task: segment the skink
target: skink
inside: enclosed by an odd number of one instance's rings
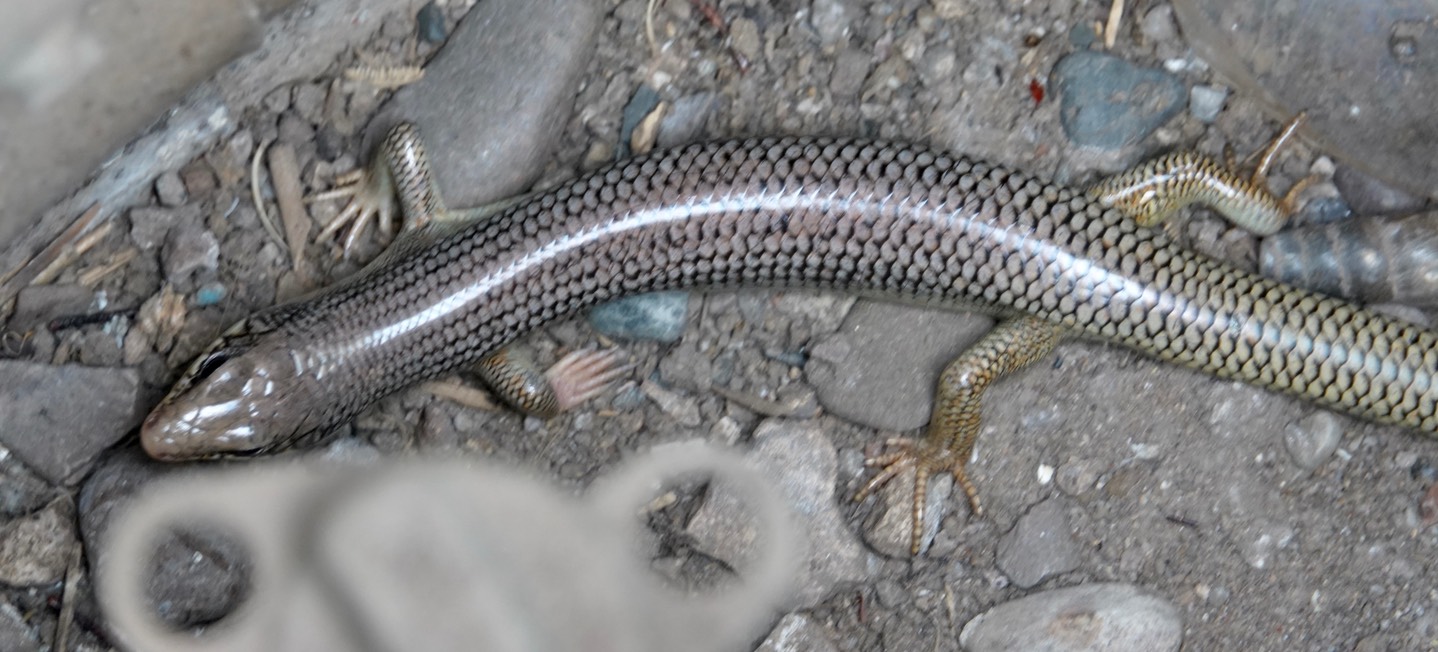
[[[238,324],[205,353],[143,427],[143,445],[156,458],[183,459],[276,450],[338,426],[384,395],[473,363],[531,330],[600,302],[641,292],[685,288],[808,288],[1028,318],[1020,336],[1042,344],[1056,334],[1076,334],[1115,342],[1178,364],[1299,396],[1331,409],[1432,435],[1438,432],[1438,334],[1347,303],[1265,279],[1181,248],[1084,192],[1010,169],[919,145],[865,140],[790,137],[740,140],[683,147],[621,162],[528,198],[484,219],[445,221],[392,252],[389,261],[310,299],[265,310]],[[405,213],[442,219],[447,212],[422,167],[393,173]],[[414,130],[401,126],[387,143],[392,159],[424,159]]]

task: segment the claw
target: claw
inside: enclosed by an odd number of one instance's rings
[[[633,364],[621,363],[622,353],[617,349],[599,351],[591,349],[571,352],[548,369],[545,374],[557,398],[560,411],[567,410],[596,396],[612,386],[615,381],[632,370]]]

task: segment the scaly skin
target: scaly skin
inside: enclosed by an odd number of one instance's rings
[[[143,426],[142,441],[150,454],[166,460],[274,451],[338,426],[384,395],[481,360],[528,331],[597,303],[641,292],[685,288],[811,288],[965,309],[976,307],[1069,333],[1115,342],[1172,362],[1308,399],[1336,411],[1438,434],[1438,335],[1337,300],[1276,283],[1183,249],[1084,192],[1019,172],[918,145],[828,138],[764,138],[688,146],[616,163],[426,242],[397,245],[386,263],[305,301],[267,309],[240,323],[202,357]],[[418,134],[402,125],[385,142],[384,153],[406,212],[443,210],[425,173]],[[972,440],[940,428],[912,455],[931,472],[941,472]],[[977,393],[966,400],[977,424]],[[1033,358],[1021,350],[999,357]]]

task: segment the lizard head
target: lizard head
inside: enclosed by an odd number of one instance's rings
[[[308,430],[305,395],[297,356],[289,349],[268,344],[253,327],[251,319],[237,323],[199,355],[160,404],[152,410],[141,427],[141,444],[150,456],[160,460],[173,461],[251,455],[283,449]]]

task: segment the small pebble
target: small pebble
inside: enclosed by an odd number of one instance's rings
[[[1036,505],[1018,521],[1013,530],[1006,534],[999,543],[996,562],[1000,570],[1020,588],[1032,588],[1050,577],[1076,569],[1080,562],[1078,544],[1073,538],[1062,501],[1057,499],[1050,499]]]
[[[1343,431],[1340,419],[1329,411],[1317,411],[1298,421],[1289,424],[1285,429],[1284,439],[1285,445],[1293,461],[1301,468],[1308,471],[1314,470],[1330,457],[1337,448]]]
[[[155,188],[157,197],[162,205],[171,207],[183,204],[187,198],[185,186],[177,171],[169,171],[160,175],[156,181]]]
[[[1162,43],[1174,40],[1178,37],[1178,29],[1175,21],[1172,7],[1167,4],[1160,4],[1149,10],[1143,17],[1140,23],[1140,31],[1150,41]]]
[[[225,285],[217,281],[211,281],[201,286],[195,293],[195,305],[199,307],[203,307],[217,304],[223,301],[227,294],[227,290]]]
[[[824,44],[831,45],[848,39],[855,12],[847,0],[815,0],[812,4],[810,22]]]
[[[428,43],[435,44],[443,43],[447,35],[443,10],[434,2],[430,2],[420,9],[416,17],[416,32],[420,39]]]
[[[1189,108],[1190,114],[1196,119],[1204,123],[1211,123],[1216,120],[1226,101],[1230,90],[1224,86],[1196,85],[1190,89]]]
[[[756,648],[754,652],[838,652],[839,650],[833,639],[832,633],[821,623],[806,615],[799,613],[790,613],[782,618],[761,644]]]
[[[56,499],[37,513],[8,522],[0,532],[0,582],[12,586],[33,586],[51,584],[63,579],[71,555],[78,543],[72,504],[69,496]]]

